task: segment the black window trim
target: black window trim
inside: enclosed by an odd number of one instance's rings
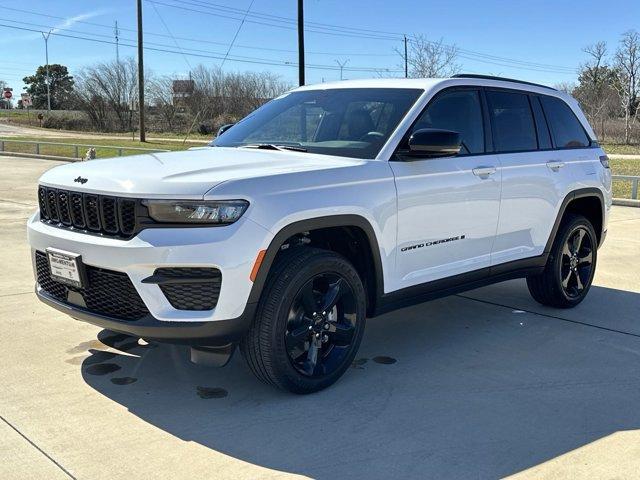
[[[540,95],[530,92],[529,95],[530,105],[531,105],[534,117],[534,121],[538,139],[538,151],[549,151],[554,150],[554,145],[550,126],[540,100]],[[540,148],[541,142],[541,133],[539,127],[545,128],[549,140],[550,148]],[[534,103],[538,106],[539,110],[534,109]]]
[[[475,85],[457,85],[443,88],[434,94],[407,129],[388,160],[393,161],[404,161],[401,157],[404,146],[408,140],[408,136],[431,103],[441,95],[452,90],[474,90],[478,92],[480,97],[485,138],[484,152],[472,154],[459,154],[455,156],[446,158],[461,158],[475,156],[526,153],[600,148],[599,143],[591,138],[584,126],[571,107],[564,99],[553,95],[548,95],[530,91],[512,88]],[[487,90],[503,91],[523,94],[528,97],[536,131],[536,136],[538,148],[534,150],[525,150],[497,152],[494,147],[493,134],[494,130],[491,123],[486,95]],[[584,147],[556,147],[554,136],[541,100],[543,96],[558,99],[567,105],[583,130],[589,141],[589,145]],[[540,104],[551,142],[551,148],[541,149],[537,123],[534,110],[531,104],[535,96]],[[422,158],[412,158],[413,161],[433,160],[432,156]]]

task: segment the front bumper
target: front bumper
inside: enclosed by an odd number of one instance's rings
[[[40,221],[37,212],[28,221],[28,236],[34,260],[36,251],[44,251],[50,247],[82,255],[83,264],[127,274],[149,312],[151,318],[128,322],[124,322],[93,314],[79,307],[60,302],[37,287],[39,299],[77,318],[94,323],[102,327],[138,335],[141,328],[167,328],[167,335],[154,331],[147,338],[167,338],[175,336],[171,330],[177,324],[187,324],[193,336],[198,334],[198,324],[212,322],[235,321],[246,314],[249,295],[253,284],[250,279],[250,273],[258,251],[266,247],[272,236],[267,230],[248,219],[242,218],[235,224],[223,227],[199,228],[157,228],[145,230],[129,241],[86,234],[49,225]],[[211,267],[220,270],[222,277],[219,297],[216,306],[211,310],[181,310],[173,307],[157,284],[143,283],[144,279],[152,276],[156,269],[163,267]],[[105,324],[116,321],[117,325]]]
[[[232,319],[206,322],[177,322],[161,321],[151,315],[133,322],[123,320],[94,313],[80,307],[58,301],[36,287],[36,295],[44,303],[76,319],[113,331],[151,340],[175,344],[182,344],[206,346],[224,346],[238,343],[249,327],[255,312],[256,304],[247,304],[244,313],[237,318]]]

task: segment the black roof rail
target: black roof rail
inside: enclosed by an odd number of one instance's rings
[[[479,79],[494,80],[511,82],[528,85],[535,86],[552,90],[557,91],[555,88],[544,85],[526,81],[496,76],[477,74],[456,74],[450,78],[466,78]]]

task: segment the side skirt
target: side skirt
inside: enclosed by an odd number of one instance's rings
[[[504,281],[541,273],[546,265],[548,253],[542,255],[485,268],[462,274],[425,283],[382,295],[376,302],[376,309],[372,317],[410,306],[488,285]]]

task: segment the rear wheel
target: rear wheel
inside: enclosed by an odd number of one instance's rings
[[[252,326],[241,343],[241,351],[255,375],[262,380],[283,389],[296,393],[311,393],[330,386],[343,374],[352,362],[360,343],[364,329],[366,305],[364,288],[356,270],[345,258],[333,252],[304,247],[283,254],[275,264],[269,277]]]
[[[561,308],[571,308],[580,303],[586,296],[590,288],[595,271],[597,255],[597,238],[592,224],[584,217],[580,215],[571,215],[565,219],[555,239],[544,271],[539,275],[527,277],[527,284],[532,297],[541,304]]]

